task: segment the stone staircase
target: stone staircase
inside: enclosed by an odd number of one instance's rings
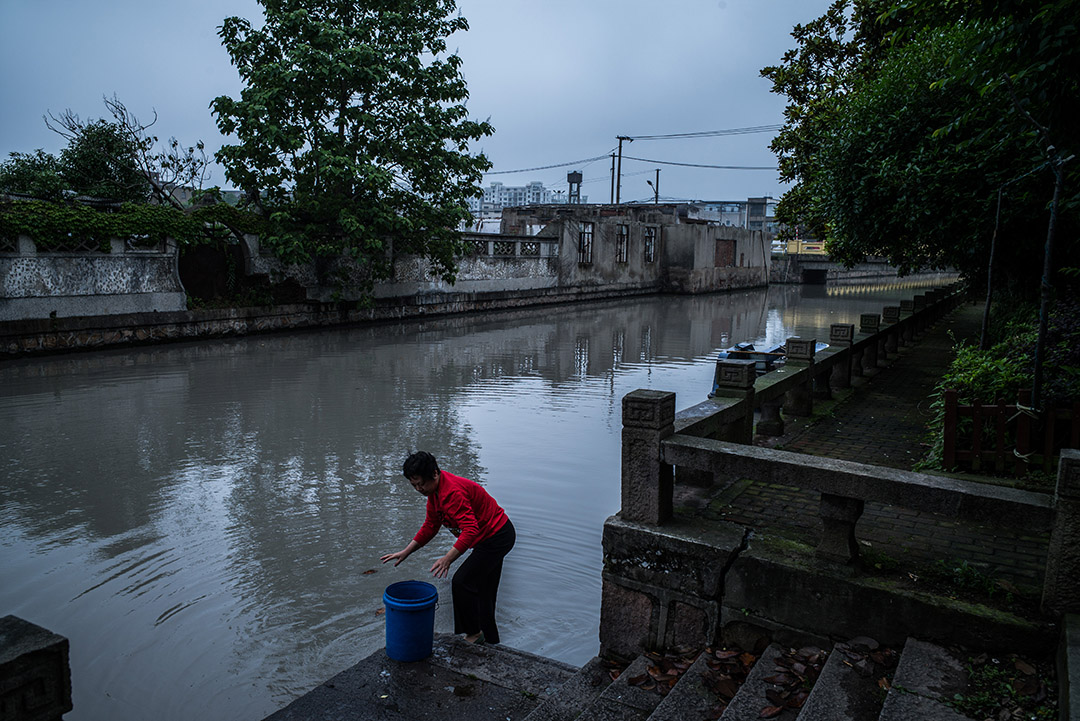
[[[872,639],[858,638],[826,650],[810,647],[793,650],[770,644],[758,655],[710,649],[699,654],[641,655],[620,672],[606,668],[601,660],[594,659],[524,717],[526,721],[753,721],[776,718],[782,721],[962,721],[967,718],[944,703],[965,687],[967,679],[962,663],[943,647],[909,638],[901,652],[879,647]]]
[[[697,653],[682,648],[665,654],[645,653],[623,668],[596,657],[580,668],[504,646],[478,646],[464,643],[460,638],[439,635],[431,657],[411,664],[392,661],[381,649],[268,717],[265,721],[425,721],[755,721],[762,718],[789,721],[965,721],[965,717],[945,703],[968,686],[963,660],[941,646],[908,637],[902,649],[886,648],[863,636],[825,649],[816,647],[786,648],[758,637],[755,653],[711,648]],[[1069,616],[1057,675],[1065,707],[1059,718],[1080,721],[1080,709],[1069,704],[1069,687],[1080,688],[1080,618]]]

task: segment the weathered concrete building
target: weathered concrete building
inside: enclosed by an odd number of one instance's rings
[[[502,232],[557,240],[559,245],[559,288],[623,288],[629,290],[649,289],[658,292],[697,293],[767,285],[770,260],[769,240],[764,233],[725,225],[700,218],[698,207],[688,204],[662,204],[658,205],[586,205],[538,206],[504,209]]]

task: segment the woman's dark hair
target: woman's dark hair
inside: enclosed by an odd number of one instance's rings
[[[406,478],[420,477],[427,480],[434,479],[438,473],[439,469],[436,458],[430,453],[423,451],[419,451],[410,455],[405,461],[403,465],[403,472]]]

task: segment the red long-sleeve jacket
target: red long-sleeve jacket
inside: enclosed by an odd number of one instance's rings
[[[413,540],[422,547],[435,536],[441,526],[445,525],[457,538],[453,545],[462,553],[496,533],[508,520],[504,511],[488,493],[476,482],[440,470],[440,479],[437,491],[427,497],[425,521]]]

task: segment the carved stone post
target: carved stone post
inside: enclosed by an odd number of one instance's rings
[[[864,344],[864,350],[862,360],[862,365],[864,372],[876,372],[878,366],[879,350],[878,340],[874,339],[869,342]],[[880,315],[870,313],[860,315],[860,333],[866,335],[873,335],[877,334],[880,328]]]
[[[898,325],[900,318],[900,310],[899,306],[887,306],[883,308],[882,318],[883,323],[887,325],[887,333],[885,343],[885,349],[887,353],[897,353],[900,343],[900,334]]]
[[[718,362],[714,378],[716,389],[713,393],[712,397],[741,398],[746,412],[743,417],[737,421],[722,426],[717,433],[716,440],[747,444],[752,444],[753,440],[754,419],[753,415],[756,374],[756,362],[752,360],[731,359]]]
[[[671,518],[673,498],[673,467],[660,462],[660,442],[674,433],[675,393],[640,389],[623,396],[621,514],[624,519],[659,525]]]
[[[60,721],[64,713],[72,710],[72,705],[68,640],[43,628],[10,614],[0,619],[0,711],[3,719],[15,721]]]
[[[812,380],[814,360],[816,349],[816,339],[793,338],[787,338],[785,345],[786,349],[785,367],[794,371],[799,371],[805,373],[805,380],[786,392],[783,407],[784,411],[797,416],[810,416],[813,412],[813,405]]]
[[[850,350],[844,351],[844,356],[837,359],[832,368],[831,375],[831,384],[839,389],[848,389],[851,384],[851,371]],[[854,338],[854,324],[830,324],[830,345],[850,349]]]
[[[863,511],[864,500],[825,493],[821,493],[820,512],[823,528],[819,544],[815,550],[817,556],[829,561],[842,564],[851,564],[857,561],[859,556],[858,543],[855,534],[855,527]]]
[[[783,402],[782,397],[764,401],[759,405],[760,415],[756,427],[756,433],[760,435],[769,436],[781,436],[784,432],[784,421],[781,414],[781,406]]]
[[[1054,500],[1054,518],[1047,558],[1042,605],[1044,613],[1080,613],[1080,449],[1063,449],[1060,456],[1058,474]]]
[[[833,396],[830,383],[830,378],[832,369],[826,369],[826,370],[814,372],[812,378],[812,395],[815,400],[831,400]]]
[[[909,345],[914,341],[915,331],[914,325],[915,321],[913,317],[914,313],[914,300],[901,300],[900,306],[903,323],[901,334],[901,340],[904,345]]]
[[[930,324],[929,313],[927,309],[927,300],[925,294],[921,294],[913,296],[913,310],[915,322],[915,326],[914,331],[918,339],[923,335]]]

